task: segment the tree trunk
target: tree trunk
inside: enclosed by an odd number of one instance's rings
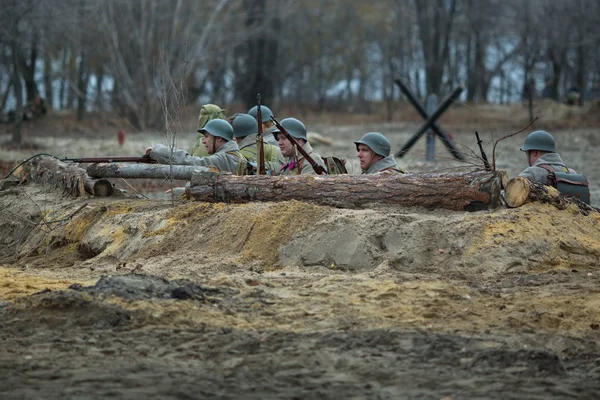
[[[278,43],[277,39],[270,39],[267,35],[265,28],[266,25],[264,20],[266,12],[266,0],[245,0],[246,18],[245,22],[246,28],[249,32],[254,32],[248,40],[246,45],[247,59],[246,63],[247,67],[247,76],[250,81],[246,91],[244,91],[244,99],[246,107],[250,108],[256,104],[256,96],[259,92],[264,103],[272,106],[272,102],[274,98],[274,91],[273,80],[269,78],[276,73],[275,68],[278,52]]]
[[[13,68],[13,85],[16,104],[15,107],[15,124],[11,140],[14,144],[21,144],[22,140],[21,127],[23,115],[23,103],[22,92],[21,71],[21,67],[19,58],[18,39],[18,28],[17,30],[18,21],[14,21],[11,38],[11,48]]]
[[[215,170],[208,167],[197,166],[175,165],[137,164],[133,163],[129,164],[123,163],[101,163],[97,164],[90,164],[86,170],[88,175],[93,178],[100,178],[153,179],[169,179],[172,175],[172,179],[190,181],[194,172],[209,172]]]
[[[72,54],[69,61],[68,65],[67,76],[67,102],[66,102],[68,110],[74,110],[75,106],[76,99],[79,97],[73,85],[77,82],[77,65],[76,58],[74,54]]]
[[[33,102],[33,100],[38,93],[37,85],[35,81],[35,73],[38,51],[38,43],[39,35],[38,28],[34,22],[32,25],[32,36],[30,46],[29,60],[25,60],[24,54],[20,53],[18,57],[21,57],[21,70],[26,90],[26,100]],[[29,3],[33,5],[33,2]]]
[[[6,89],[0,101],[0,113],[2,113],[4,109],[9,96],[12,89],[13,81],[15,81],[9,75],[7,84]]]
[[[103,107],[103,98],[102,94],[103,86],[102,86],[104,78],[104,67],[101,63],[96,71],[96,88],[95,100],[94,104],[97,110],[98,109],[102,109]]]
[[[67,70],[67,59],[69,50],[67,45],[65,44],[63,48],[62,62],[61,67],[62,75],[60,83],[58,107],[62,109],[66,108],[66,92],[68,89],[68,80],[66,72]]]
[[[291,177],[251,176],[238,176],[214,173],[195,173],[186,189],[186,196],[198,201],[243,203],[251,201],[287,201],[293,199],[340,207],[353,208],[375,203],[391,204],[401,206],[418,206],[430,209],[440,208],[461,211],[474,211],[494,208],[500,205],[500,193],[503,176],[501,172],[474,171],[470,172],[442,174],[370,175],[337,175],[321,176],[303,175]]]
[[[52,65],[52,60],[47,48],[45,47],[43,57],[44,70],[43,79],[45,96],[46,104],[49,109],[54,109],[53,103],[54,97],[53,85],[52,87],[53,80]]]
[[[79,93],[78,92],[77,107],[77,121],[82,122],[85,110],[87,95],[87,89],[89,78],[86,53],[81,50],[80,55],[78,70],[77,88]]]
[[[509,181],[506,186],[504,198],[507,205],[512,208],[519,207],[527,203],[538,201],[539,202],[551,204],[561,210],[565,209],[570,205],[576,205],[584,216],[592,212],[599,212],[600,210],[584,203],[561,195],[558,190],[550,186],[545,186],[531,181],[521,176],[517,176]]]
[[[73,197],[83,196],[86,192],[94,196],[101,197],[110,197],[113,193],[113,185],[106,179],[96,180],[89,177],[84,170],[73,164],[65,164],[51,157],[42,156],[36,158],[25,164],[15,172],[16,176],[24,177],[26,175],[29,180],[52,188],[61,190],[63,194]]]

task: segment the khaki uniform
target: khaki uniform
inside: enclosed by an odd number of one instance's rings
[[[560,172],[577,173],[576,171],[567,167],[566,166],[558,153],[548,153],[537,159],[533,165],[527,168],[518,175],[528,179],[531,181],[547,185],[551,184],[548,180],[548,171],[537,165],[547,165],[554,170]]]
[[[269,163],[265,163],[268,169],[271,173],[271,175],[282,175],[286,176],[293,175],[304,175],[308,174],[317,175],[310,163],[304,159],[303,155],[298,151],[298,160],[295,160],[295,157],[290,157],[283,162]],[[306,142],[303,146],[303,148],[317,164],[321,166],[326,170],[326,166],[321,156],[315,153],[314,152],[310,143]]]
[[[257,134],[252,134],[243,138],[238,144],[241,154],[249,161],[256,162],[258,159],[258,150],[256,140]],[[264,145],[264,158],[265,162],[275,162],[283,160],[283,157],[278,146],[274,146],[263,141]]]
[[[205,127],[208,122],[214,119],[221,119],[226,120],[225,113],[224,115],[225,110],[216,105],[212,104],[206,104],[201,107],[198,119],[197,128],[199,130]],[[202,140],[204,136],[203,133],[197,133],[196,139],[191,147],[190,146],[189,154],[193,156],[204,157],[208,157],[209,155],[205,147],[202,143]]]
[[[363,170],[363,174],[372,174],[381,172],[385,172],[387,171],[402,174],[407,173],[400,169],[393,155],[390,155],[378,161],[374,164],[370,166],[368,170],[364,171]]]
[[[245,175],[247,171],[247,161],[244,156],[240,153],[238,145],[233,141],[228,141],[212,155],[205,157],[192,156],[187,151],[180,149],[173,150],[172,163],[178,165],[214,166],[220,171],[229,172],[238,175]],[[171,157],[171,151],[170,147],[163,145],[155,145],[150,154],[150,158],[161,164],[169,164]]]

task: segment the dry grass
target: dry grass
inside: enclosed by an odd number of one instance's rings
[[[75,112],[54,112],[44,118],[22,124],[23,137],[70,136],[82,137],[114,136],[118,130],[122,129],[129,133],[135,131],[125,118],[115,113],[87,113],[82,122],[77,122]],[[527,105],[519,103],[507,105],[489,104],[472,104],[458,101],[450,107],[439,120],[440,125],[453,129],[467,128],[469,130],[508,130],[524,126],[529,120]],[[386,104],[382,103],[371,103],[369,112],[336,112],[312,110],[303,110],[297,107],[285,107],[275,111],[279,119],[294,116],[302,120],[308,125],[320,124],[345,126],[392,122],[397,123],[401,122],[419,124],[425,122],[409,103],[404,101],[394,103],[392,121],[387,120]],[[570,106],[542,98],[534,103],[534,112],[540,119],[535,128],[554,129],[567,129],[577,127],[600,127],[600,102],[589,103],[582,107]],[[181,129],[185,132],[194,132],[200,105],[189,105],[181,113]],[[225,106],[228,114],[247,111],[243,105],[236,103]],[[1,125],[0,134],[11,134],[12,125]]]

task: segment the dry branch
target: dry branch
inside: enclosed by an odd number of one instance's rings
[[[431,173],[399,175],[391,174],[351,176],[347,175],[313,176],[313,175],[285,177],[255,176],[236,176],[228,174],[206,173],[195,173],[186,189],[186,196],[199,201],[243,203],[253,201],[284,201],[293,199],[314,202],[320,204],[352,208],[373,203],[380,203],[404,206],[421,206],[431,209],[440,208],[461,211],[473,211],[498,207],[500,203],[500,194],[503,173],[498,172],[473,171],[458,173],[436,174]]]
[[[501,141],[516,135],[524,131],[535,123],[535,122],[540,118],[536,117],[524,127],[518,131],[508,135],[502,137],[495,141],[493,146],[492,153],[492,170],[495,171],[496,169],[496,148],[500,141]]]

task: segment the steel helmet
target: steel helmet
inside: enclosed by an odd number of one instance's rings
[[[270,121],[270,116],[273,115],[271,110],[267,106],[261,105],[261,110],[262,122],[264,123]],[[257,118],[258,106],[253,106],[248,112],[248,114],[252,116],[256,120]]]
[[[200,128],[198,132],[202,133],[206,132],[213,136],[220,137],[228,141],[233,140],[233,129],[231,125],[225,120],[221,119],[210,120],[201,130]]]
[[[291,136],[297,139],[302,139],[307,140],[307,131],[305,126],[302,122],[297,119],[293,118],[287,118],[283,120],[280,123]]]
[[[257,133],[258,129],[257,122],[255,118],[248,114],[240,114],[233,120],[232,124],[234,137],[238,138],[242,138],[248,136],[252,134]]]
[[[552,135],[545,131],[541,130],[530,133],[525,140],[524,144],[521,148],[520,151],[538,150],[555,153],[556,152],[555,141]]]
[[[380,133],[376,132],[369,132],[364,135],[360,140],[354,142],[358,151],[359,143],[368,146],[374,153],[384,157],[390,156],[391,145],[388,139]]]

